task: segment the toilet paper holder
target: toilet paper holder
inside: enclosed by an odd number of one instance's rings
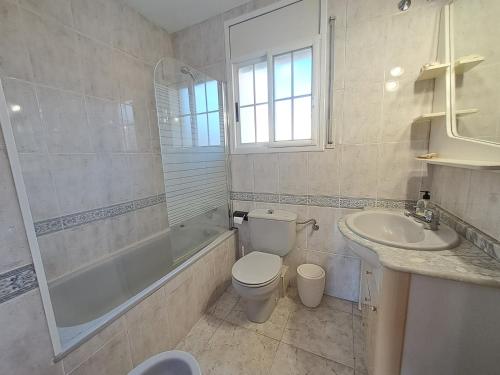
[[[234,211],[233,214],[233,223],[236,224],[242,224],[244,220],[245,221],[248,221],[248,212],[244,211]]]

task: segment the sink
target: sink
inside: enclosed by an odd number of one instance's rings
[[[449,249],[455,247],[459,244],[459,235],[452,229],[444,224],[440,224],[439,229],[434,231],[424,229],[423,224],[419,223],[412,218],[406,217],[403,213],[378,210],[368,210],[346,216],[346,225],[355,233],[364,238],[374,242],[393,247],[415,250],[438,250]]]

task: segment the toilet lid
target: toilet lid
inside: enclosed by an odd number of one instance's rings
[[[276,255],[253,251],[255,252],[250,253],[237,261],[232,268],[232,276],[241,283],[251,285],[264,284],[276,278],[280,274],[282,263],[282,259]]]

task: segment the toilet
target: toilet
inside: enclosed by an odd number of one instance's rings
[[[279,299],[279,288],[281,281],[281,273],[283,262],[282,258],[292,250],[295,244],[296,236],[296,226],[297,214],[283,210],[261,209],[249,211],[248,220],[250,231],[250,244],[253,251],[239,259],[232,268],[232,285],[242,299],[247,318],[252,322],[263,323],[269,319]]]

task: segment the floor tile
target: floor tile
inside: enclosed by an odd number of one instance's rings
[[[255,323],[248,320],[244,311],[244,302],[240,299],[232,311],[227,316],[225,320],[239,326],[264,335],[277,340],[281,340],[291,309],[291,307],[283,297],[278,303],[271,316],[265,323]]]
[[[351,301],[349,301],[329,296],[325,295],[324,295],[321,303],[320,306],[325,307],[352,314],[353,312],[353,305]]]
[[[355,365],[356,375],[362,375],[367,374],[367,370],[365,360],[366,347],[365,340],[364,329],[361,317],[357,316],[353,316],[353,321],[354,347]]]
[[[192,354],[196,357],[200,356],[203,351],[209,345],[207,344],[223,321],[211,315],[205,314],[201,318],[195,325],[184,339],[177,345],[176,349],[186,351]]]
[[[296,311],[292,312],[287,323],[282,341],[302,349],[329,359],[346,365],[352,367],[354,366],[352,314],[325,307],[319,307],[315,309],[309,309],[305,307],[299,307]]]
[[[270,368],[278,347],[279,341],[272,339],[237,326],[227,322],[223,322],[210,340],[206,349],[199,355],[198,359],[204,375],[259,375],[268,374]]]
[[[227,292],[227,291],[222,294],[222,296],[208,309],[208,313],[220,319],[224,319],[232,310],[238,301],[239,297],[233,293]]]
[[[354,369],[339,363],[331,361],[316,355],[281,342],[271,369],[270,375],[281,375],[285,374],[290,375],[307,375],[311,374],[318,375],[354,375]]]

